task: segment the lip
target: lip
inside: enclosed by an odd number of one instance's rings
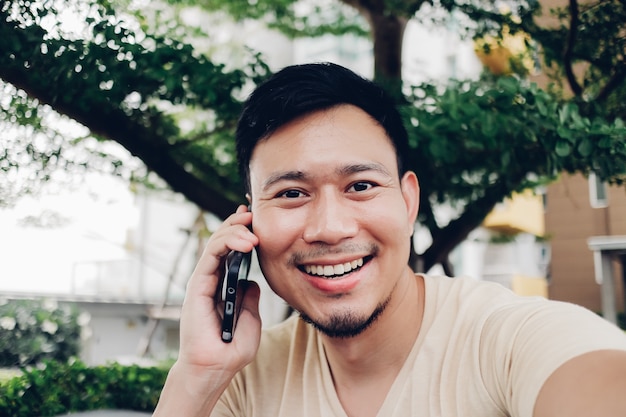
[[[303,273],[308,283],[321,292],[329,294],[338,294],[350,292],[356,288],[361,281],[363,276],[362,273],[363,270],[371,260],[371,257],[365,257],[366,260],[362,266],[342,276],[329,278],[329,277],[320,276]]]
[[[359,270],[341,277],[339,278],[326,278],[319,276],[313,276],[305,274],[307,280],[313,287],[322,292],[332,294],[346,293],[352,291],[358,285],[361,280],[360,277]]]

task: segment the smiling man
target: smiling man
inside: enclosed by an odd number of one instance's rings
[[[332,336],[356,336],[367,329],[387,308],[394,309],[399,307],[400,294],[417,290],[417,281],[407,266],[409,244],[418,207],[418,188],[416,176],[410,171],[399,177],[394,148],[383,129],[366,113],[353,105],[341,105],[296,120],[280,128],[254,148],[250,162],[250,193],[255,235],[265,243],[258,247],[260,264],[271,288],[308,321],[325,334]],[[412,308],[406,313],[416,313],[416,303],[411,302]]]
[[[411,237],[419,206],[419,182],[403,163],[408,137],[393,103],[378,86],[335,64],[309,64],[287,67],[256,89],[247,101],[236,133],[240,171],[247,185],[251,212],[241,206],[212,236],[190,280],[181,318],[181,344],[179,356],[169,375],[154,416],[461,416],[465,417],[626,416],[626,337],[619,329],[581,307],[534,298],[519,297],[499,285],[461,278],[436,277],[414,273],[408,266]],[[258,310],[259,288],[252,281],[248,286],[233,343],[221,342],[218,298],[224,258],[232,250],[248,252],[256,248],[262,273],[272,289],[300,314],[262,332]]]

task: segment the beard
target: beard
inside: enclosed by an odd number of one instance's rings
[[[323,334],[331,338],[344,339],[351,338],[359,335],[369,328],[381,315],[387,306],[391,297],[389,297],[379,304],[369,316],[359,315],[352,311],[348,311],[340,313],[334,314],[329,318],[323,322],[314,320],[304,313],[299,312],[300,317],[303,321],[312,325],[317,330]]]

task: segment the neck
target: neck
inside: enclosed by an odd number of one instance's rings
[[[407,272],[394,289],[388,305],[375,322],[361,334],[352,338],[340,339],[322,336],[327,357],[336,385],[342,381],[353,383],[361,378],[365,380],[386,375],[397,375],[411,350],[418,335],[422,319],[424,300],[424,284],[422,276],[417,276],[407,268]]]

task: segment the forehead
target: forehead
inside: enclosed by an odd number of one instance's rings
[[[258,142],[252,154],[250,165],[251,182],[255,176],[259,179],[280,171],[306,170],[312,172],[320,172],[325,168],[337,171],[338,166],[358,164],[377,164],[384,167],[392,174],[397,174],[397,165],[395,149],[384,128],[364,111],[357,107],[349,105],[342,105],[326,110],[320,111],[304,116],[284,125],[268,137]]]

